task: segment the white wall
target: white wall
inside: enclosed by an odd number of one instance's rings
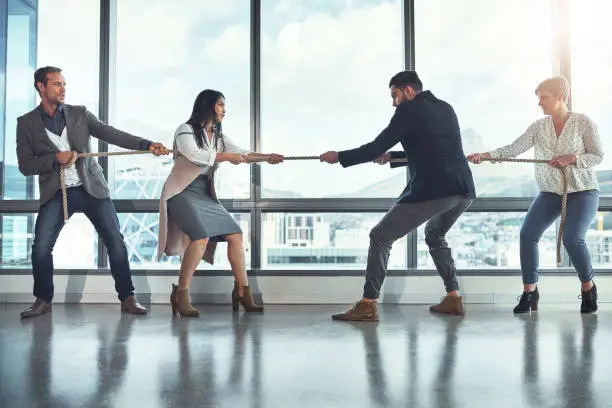
[[[261,292],[264,302],[270,304],[305,304],[312,303],[335,304],[348,304],[358,300],[361,295],[364,281],[363,277],[338,277],[261,276],[249,278],[254,292]],[[113,303],[117,301],[112,278],[108,275],[96,276],[94,272],[88,276],[80,275],[60,275],[55,277],[55,302]],[[512,276],[486,277],[459,277],[465,303],[493,303],[514,304],[522,290],[520,277]],[[416,277],[388,277],[383,288],[382,301],[386,303],[418,303],[427,304],[437,302],[444,294],[441,280],[435,276]],[[579,281],[574,275],[562,276],[542,276],[539,286],[542,303],[579,303]],[[229,303],[233,281],[231,277],[197,276],[192,283],[191,294],[194,302]],[[135,276],[133,280],[140,301],[156,303],[168,303],[172,283],[176,282],[176,278],[169,276]],[[27,275],[11,276],[0,276],[0,303],[26,303],[32,301],[32,277]],[[612,302],[612,276],[600,276],[596,281],[601,302]]]

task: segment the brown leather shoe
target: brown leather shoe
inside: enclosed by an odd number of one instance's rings
[[[147,313],[147,309],[138,303],[133,296],[129,296],[126,300],[121,303],[121,311],[136,315],[143,315]]]
[[[21,317],[25,318],[32,317],[37,317],[46,313],[50,313],[52,311],[52,307],[51,303],[41,298],[37,298],[35,302],[28,308],[21,312]]]
[[[462,297],[445,296],[439,304],[431,306],[429,308],[431,312],[448,314],[461,316],[465,315],[463,306],[462,301]]]
[[[375,302],[366,302],[360,301],[355,303],[352,307],[343,313],[333,315],[332,318],[334,320],[349,321],[378,321],[377,306]]]

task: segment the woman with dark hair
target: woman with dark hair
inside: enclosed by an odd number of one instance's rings
[[[242,231],[239,225],[217,199],[214,187],[214,174],[220,162],[229,162],[235,165],[246,162],[252,154],[236,145],[223,134],[221,125],[225,114],[225,99],[222,93],[212,90],[203,90],[196,98],[191,116],[188,121],[177,128],[174,137],[174,165],[161,193],[158,250],[158,260],[164,253],[169,256],[176,255],[182,257],[178,285],[172,285],[171,302],[173,314],[179,313],[183,316],[198,317],[199,313],[190,302],[188,291],[191,279],[201,259],[212,264],[217,241],[228,242],[228,257],[234,276],[234,287],[232,293],[232,304],[235,312],[241,303],[247,312],[262,312],[263,307],[254,303],[247,279]],[[274,164],[283,162],[284,156],[276,154],[270,154],[267,162]]]

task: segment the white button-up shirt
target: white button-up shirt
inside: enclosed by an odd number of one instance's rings
[[[215,144],[214,140],[210,142],[204,129],[204,143],[203,148],[199,148],[195,140],[193,130],[191,126],[187,124],[181,124],[176,130],[174,138],[174,149],[178,150],[182,155],[195,164],[202,167],[202,174],[208,174],[212,171],[215,161],[217,153],[231,153],[246,154],[250,152],[243,149],[234,143],[225,135]]]
[[[71,151],[71,149],[68,138],[67,133],[67,127],[65,126],[62,132],[61,136],[56,135],[48,129],[44,128],[49,138],[60,151]],[[82,184],[74,162],[65,168],[64,179],[66,187],[74,187]]]
[[[603,159],[603,149],[595,123],[587,115],[571,112],[561,133],[557,138],[551,116],[547,116],[536,121],[518,138],[513,143],[489,152],[493,158],[513,158],[534,147],[534,158],[548,160],[565,155],[575,155],[577,159],[576,164],[567,166],[566,170],[568,185],[568,193],[595,189],[599,190],[599,184],[593,167],[601,163]],[[536,181],[541,191],[562,194],[563,190],[563,177],[560,169],[544,163],[535,163],[535,175]]]

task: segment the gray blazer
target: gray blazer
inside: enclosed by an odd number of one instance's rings
[[[58,150],[45,131],[40,111],[38,107],[17,119],[17,155],[19,168],[22,174],[26,176],[39,175],[40,201],[41,205],[53,197],[60,187],[60,180],[59,175],[60,165],[56,157]],[[81,153],[91,152],[90,140],[92,135],[97,138],[111,144],[130,150],[147,150],[151,142],[116,129],[100,121],[83,106],[63,105],[68,139],[72,150]],[[95,157],[85,157],[77,160],[76,167],[84,188],[88,193],[97,198],[109,198],[109,189],[103,174],[102,169]]]

